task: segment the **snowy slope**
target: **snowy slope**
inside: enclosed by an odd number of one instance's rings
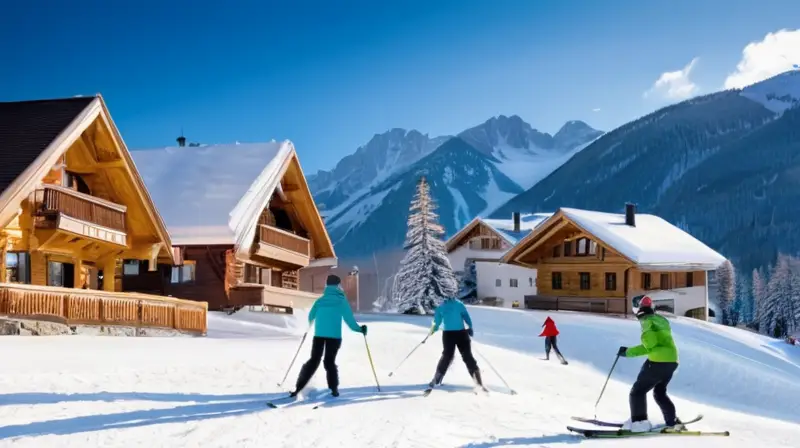
[[[474,348],[492,394],[488,397],[474,396],[464,366],[456,359],[441,388],[425,399],[419,395],[423,384],[430,379],[441,348],[438,335],[420,348],[390,379],[387,375],[424,336],[430,320],[407,316],[358,316],[370,326],[369,343],[383,391],[378,394],[366,358],[363,337],[346,330],[339,358],[342,397],[315,410],[302,402],[271,411],[263,403],[280,395],[277,386],[305,328],[302,315],[290,330],[287,316],[244,314],[210,316],[208,338],[18,337],[8,337],[0,347],[1,358],[16,360],[0,364],[0,447],[230,447],[461,447],[552,447],[574,444],[590,447],[640,447],[642,440],[604,441],[581,440],[564,429],[571,415],[592,416],[594,404],[618,346],[635,344],[639,332],[636,321],[568,313],[552,313],[562,333],[558,342],[571,365],[542,361],[542,340],[536,337],[545,313],[471,308],[476,327]],[[732,431],[729,437],[648,438],[647,447],[794,447],[800,427],[800,350],[750,333],[679,318],[672,323],[681,352],[681,366],[670,388],[681,416],[705,413],[695,429]],[[627,392],[642,360],[620,360],[599,407],[600,418],[624,418],[627,412]],[[487,358],[519,394],[510,396],[486,362]],[[307,344],[289,377],[292,382],[309,349]],[[324,372],[318,372],[311,386],[324,387]],[[656,421],[658,413],[651,400],[651,415]]]
[[[768,109],[776,113],[782,113],[788,109],[800,105],[800,71],[796,70],[792,70],[744,88],[741,91],[740,95],[757,102],[761,104]]]

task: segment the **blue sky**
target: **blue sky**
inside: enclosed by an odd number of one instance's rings
[[[719,89],[739,62],[744,46],[782,28],[797,28],[800,6],[797,0],[750,1],[690,0],[654,1],[528,0],[284,1],[231,0],[224,2],[146,0],[134,2],[85,0],[79,2],[28,0],[0,19],[0,101],[103,94],[128,146],[133,149],[173,145],[182,127],[189,140],[205,143],[249,142],[288,138],[294,141],[307,174],[331,167],[374,135],[395,127],[413,128],[432,135],[453,134],[500,114],[518,114],[540,131],[554,133],[567,120],[580,119],[599,129],[609,130],[671,101],[660,95],[642,96],[664,72],[679,70],[699,56],[690,74],[699,94]]]

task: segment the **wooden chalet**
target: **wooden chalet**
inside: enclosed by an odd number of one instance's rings
[[[327,274],[337,262],[331,241],[309,190],[293,144],[289,141],[251,144],[211,145],[185,145],[185,139],[179,138],[179,146],[163,149],[134,151],[133,155],[147,185],[167,224],[178,259],[176,265],[161,265],[156,273],[148,272],[146,262],[132,260],[126,264],[122,279],[127,288],[172,295],[208,302],[210,309],[219,310],[249,305],[260,305],[288,309],[308,307],[324,288]]]
[[[684,231],[653,215],[637,214],[632,204],[626,204],[626,214],[604,213],[566,208],[562,208],[542,223],[502,257],[503,262],[537,269],[537,294],[524,297],[526,308],[569,310],[626,314],[631,312],[631,298],[646,293],[654,299],[656,307],[662,310],[702,319],[708,319],[708,301],[707,272],[716,270],[726,259]]]
[[[542,213],[521,215],[515,212],[510,219],[491,219],[476,217],[446,241],[445,245],[451,265],[456,274],[463,276],[469,265],[474,263],[475,283],[475,298],[485,304],[516,308],[521,306],[524,296],[537,293],[534,283],[537,271],[514,265],[500,265],[499,261],[503,255],[534,229],[539,224],[552,214]]]
[[[152,325],[205,332],[205,305],[136,294],[125,294],[121,279],[123,259],[143,260],[154,266],[158,263],[174,264],[169,235],[143,183],[102,98],[98,96],[0,103],[0,255],[0,315],[48,316],[70,323],[88,323],[145,326]]]

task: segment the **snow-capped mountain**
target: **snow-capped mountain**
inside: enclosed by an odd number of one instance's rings
[[[415,130],[407,130],[396,128],[381,134],[377,134],[365,145],[360,147],[352,154],[341,159],[332,171],[320,171],[308,177],[309,186],[315,197],[318,207],[322,210],[334,209],[354,195],[402,170],[430,153],[450,137],[431,138]]]
[[[626,201],[636,202],[641,211],[657,214],[689,231],[693,235],[727,256],[744,269],[762,266],[773,260],[776,252],[793,253],[800,251],[800,190],[798,184],[800,169],[800,71],[791,71],[742,89],[725,91],[699,97],[661,109],[603,135],[562,166],[528,190],[497,209],[492,217],[503,218],[516,211],[523,213],[553,211],[559,207],[574,207],[613,212],[622,210]]]
[[[338,163],[334,170],[311,176],[309,182],[340,257],[355,257],[401,246],[405,236],[408,207],[418,178],[424,173],[428,179],[433,196],[438,203],[441,221],[450,235],[476,216],[486,214],[531,186],[557,168],[583,147],[602,133],[581,122],[568,122],[555,136],[537,131],[517,116],[493,118],[454,137],[431,138],[418,132],[395,129],[374,137],[369,143]]]

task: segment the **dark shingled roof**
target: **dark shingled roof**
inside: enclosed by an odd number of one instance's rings
[[[12,102],[0,102],[0,192],[8,188],[21,173],[30,166],[43,151],[96,97],[88,97]]]

